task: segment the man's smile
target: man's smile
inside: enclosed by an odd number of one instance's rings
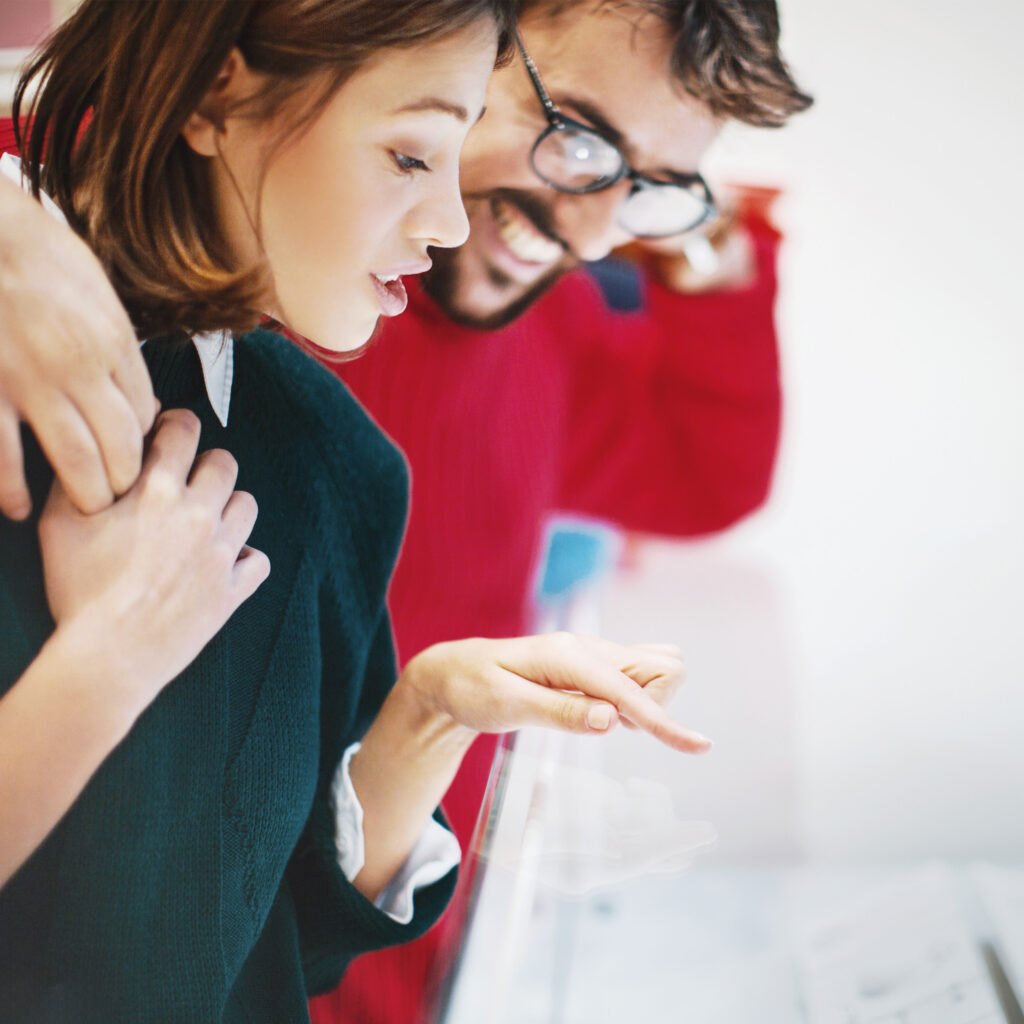
[[[506,200],[494,198],[490,204],[498,236],[507,249],[519,260],[528,264],[552,264],[563,256],[564,251],[561,245],[541,232],[520,208]]]

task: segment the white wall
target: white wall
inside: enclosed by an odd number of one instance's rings
[[[781,0],[786,50],[799,79],[818,99],[814,109],[780,132],[740,131],[723,140],[712,169],[729,176],[784,184],[790,194],[779,216],[787,230],[780,309],[787,409],[777,485],[769,507],[738,530],[706,545],[657,545],[610,597],[605,619],[622,638],[670,634],[690,650],[691,691],[675,709],[719,742],[705,764],[680,765],[629,736],[612,753],[622,772],[648,770],[670,780],[683,806],[720,824],[723,859],[805,853],[816,859],[909,859],[932,855],[1024,858],[1024,342],[1017,309],[1024,215],[1024,82],[1020,53],[1024,16],[1021,0]]]

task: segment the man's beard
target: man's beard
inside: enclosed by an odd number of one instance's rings
[[[526,291],[497,311],[484,315],[476,315],[459,308],[455,300],[458,287],[458,249],[453,249],[431,250],[432,268],[422,279],[423,290],[454,322],[483,330],[497,330],[514,321],[555,284],[558,279],[570,268],[557,264],[550,272],[530,286]],[[490,267],[487,273],[492,282],[500,287],[515,283],[497,268]]]
[[[495,330],[505,326],[519,317],[557,282],[560,277],[579,262],[568,258],[556,263],[541,277],[499,309],[482,315],[473,313],[461,307],[458,302],[460,282],[459,250],[431,248],[433,267],[421,278],[424,291],[454,322],[484,330]],[[488,202],[493,198],[513,203],[526,214],[546,236],[559,240],[554,230],[551,215],[544,204],[528,194],[504,190],[496,190],[486,195],[465,196],[466,200]],[[514,289],[522,287],[498,267],[488,264],[484,268],[490,283],[499,289]]]

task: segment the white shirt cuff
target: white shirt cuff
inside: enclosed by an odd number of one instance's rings
[[[440,880],[461,861],[461,852],[458,842],[452,833],[434,819],[430,819],[403,865],[384,888],[375,901],[375,905],[399,924],[408,924],[414,916],[413,902],[416,891]],[[365,863],[365,846],[363,824],[363,810],[350,779],[350,761],[362,744],[356,743],[346,749],[333,781],[332,794],[335,810],[335,836],[338,864],[348,880],[353,882]]]

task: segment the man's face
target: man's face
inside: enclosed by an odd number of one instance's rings
[[[580,195],[559,192],[541,182],[530,166],[531,149],[548,122],[521,58],[495,73],[488,88],[486,117],[470,132],[461,161],[461,185],[470,223],[470,239],[459,250],[434,251],[435,267],[424,280],[428,292],[455,320],[493,328],[514,319],[560,276],[581,261],[597,260],[632,237],[616,224],[617,209],[631,187],[627,179],[604,191]],[[702,105],[682,92],[669,68],[670,38],[659,18],[634,10],[580,4],[556,20],[526,15],[520,25],[521,36],[556,106],[569,116],[592,126],[618,144],[633,169],[652,176],[693,172],[721,126]]]

